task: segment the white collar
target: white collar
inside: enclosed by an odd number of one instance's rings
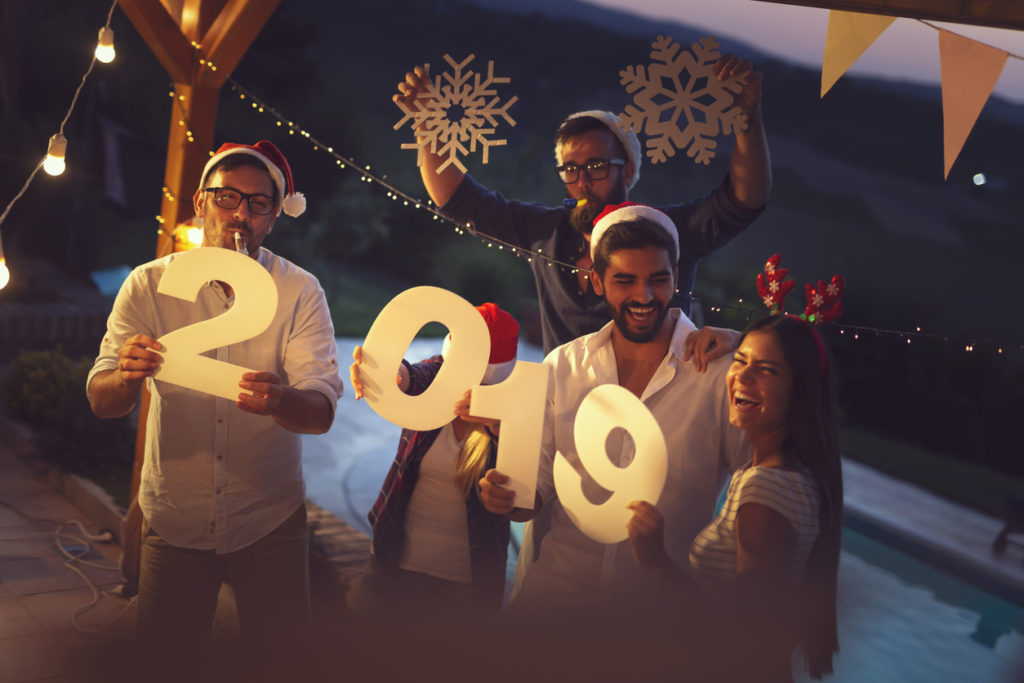
[[[668,351],[682,361],[685,351],[685,342],[690,333],[697,329],[680,308],[669,308],[668,316],[677,315]],[[611,342],[612,331],[616,322],[612,320],[596,332],[587,337],[584,344],[589,352],[593,352]]]

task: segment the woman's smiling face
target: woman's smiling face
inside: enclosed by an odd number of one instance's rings
[[[752,440],[775,434],[783,439],[788,431],[788,420],[793,387],[792,371],[777,337],[769,332],[752,332],[745,337],[735,352],[734,359],[726,377],[729,400],[729,415],[730,423],[745,430]]]

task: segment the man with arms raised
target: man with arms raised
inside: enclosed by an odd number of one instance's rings
[[[479,232],[579,267],[577,274],[550,265],[543,259],[534,258],[531,263],[537,289],[545,354],[557,346],[600,328],[608,319],[603,298],[590,287],[587,272],[592,263],[588,243],[594,218],[608,206],[624,202],[639,178],[642,156],[638,135],[619,127],[614,113],[594,110],[571,114],[560,126],[555,137],[556,170],[570,200],[587,200],[572,207],[550,207],[510,200],[480,185],[452,164],[437,174],[443,159],[424,148],[421,178],[431,198],[446,215],[459,224],[471,223]],[[672,266],[679,272],[679,306],[689,314],[689,293],[693,287],[697,261],[726,243],[758,218],[768,200],[772,183],[769,152],[761,116],[760,97],[762,73],[752,70],[751,63],[726,55],[715,65],[715,76],[722,78],[745,77],[743,88],[734,101],[747,115],[748,129],[736,133],[729,172],[718,187],[703,198],[662,208],[679,229],[679,248]],[[426,68],[416,67],[399,86],[394,99],[409,108],[430,82]],[[732,348],[736,339],[729,335],[721,337],[717,356]]]
[[[334,332],[324,293],[314,276],[261,246],[282,210],[295,217],[306,207],[303,196],[294,193],[290,168],[280,151],[267,140],[252,146],[225,144],[207,163],[193,201],[203,225],[203,247],[245,251],[273,277],[278,293],[277,307],[269,327],[257,337],[214,350],[216,359],[260,371],[239,373],[237,403],[152,379],[162,360],[158,338],[173,330],[218,316],[235,303],[234,290],[226,283],[211,280],[200,288],[194,303],[157,293],[157,286],[175,254],[136,267],[118,293],[87,388],[94,413],[105,418],[127,414],[136,403],[144,380],[151,394],[139,502],[144,515],[137,628],[143,640],[171,658],[190,658],[175,645],[198,644],[209,636],[220,583],[229,578],[236,596],[242,634],[264,642],[306,623],[309,616],[308,534],[301,463],[301,433],[324,433],[330,428],[342,386],[338,371]]]
[[[717,497],[728,473],[749,460],[749,448],[741,432],[729,424],[724,377],[730,362],[724,358],[712,361],[704,374],[683,359],[686,339],[695,327],[680,309],[669,307],[677,283],[678,239],[674,224],[664,213],[646,206],[628,203],[610,209],[596,221],[592,236],[593,269],[590,276],[595,292],[602,296],[614,320],[598,331],[556,348],[544,360],[552,369],[539,472],[537,499],[524,504],[502,486],[508,478],[491,469],[480,482],[481,497],[488,509],[522,522],[530,518],[543,506],[552,508],[552,523],[538,558],[527,571],[515,603],[534,608],[561,604],[584,605],[608,601],[633,600],[647,591],[651,582],[642,575],[627,542],[605,545],[589,539],[573,524],[559,500],[553,484],[553,464],[557,450],[581,476],[584,495],[598,503],[603,491],[586,472],[577,453],[573,433],[577,410],[589,391],[602,384],[619,384],[635,394],[653,414],[665,437],[668,455],[668,474],[658,508],[664,511],[666,548],[681,564],[687,560],[691,540],[712,518]],[[613,430],[607,442],[608,457],[616,466],[626,467],[634,458],[634,442],[620,430]]]

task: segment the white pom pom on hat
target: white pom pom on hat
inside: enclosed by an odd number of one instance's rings
[[[608,128],[617,138],[625,149],[628,161],[633,162],[633,173],[626,180],[627,189],[632,189],[638,181],[642,160],[642,153],[641,144],[637,135],[630,129],[618,126],[619,117],[614,112],[598,110],[587,110],[571,114],[563,121],[562,125],[573,119],[584,117],[590,117],[598,120]],[[559,150],[556,146],[555,154],[557,163],[562,163],[559,157]]]
[[[263,163],[282,198],[279,210],[292,217],[300,216],[307,209],[304,194],[295,192],[290,166],[281,151],[269,140],[261,140],[253,145],[248,145],[233,143],[224,143],[210,159],[205,166],[200,181],[200,188],[204,187],[211,169],[227,156],[234,154],[245,154],[255,157]]]

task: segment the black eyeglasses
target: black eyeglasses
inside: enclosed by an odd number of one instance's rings
[[[264,194],[247,194],[232,188],[219,187],[205,188],[204,192],[214,192],[213,200],[215,204],[222,209],[235,210],[244,198],[247,202],[249,211],[257,215],[268,215],[274,210],[274,198]]]
[[[626,164],[625,159],[591,159],[581,166],[571,162],[555,167],[562,182],[566,184],[571,184],[577,181],[581,170],[583,170],[591,181],[602,180],[608,177],[611,166],[622,166]]]

